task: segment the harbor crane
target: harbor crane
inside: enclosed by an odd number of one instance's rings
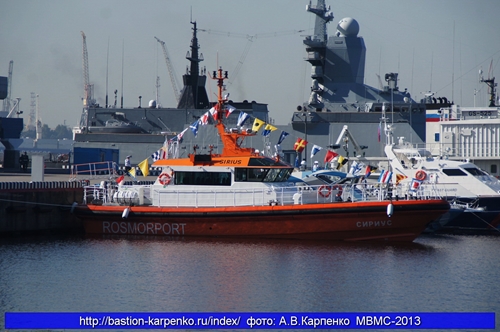
[[[88,55],[86,41],[86,36],[85,34],[82,30],[81,33],[83,40],[83,48],[82,52],[83,68],[84,90],[83,106],[86,108],[90,107],[93,102],[93,99],[92,86],[89,82],[89,74]]]
[[[162,47],[166,63],[170,77],[172,83],[172,87],[173,87],[175,97],[177,102],[179,102],[180,98],[177,81],[174,69],[171,63],[169,55],[164,41],[161,40],[155,36],[154,38],[155,38]]]
[[[7,92],[7,96],[3,102],[3,110],[8,112],[9,110],[10,112],[11,104],[11,97],[12,83],[13,65],[13,61],[12,59],[9,63],[8,80]]]

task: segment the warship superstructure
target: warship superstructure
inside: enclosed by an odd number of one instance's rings
[[[355,157],[360,156],[375,164],[386,163],[383,151],[384,134],[380,129],[380,122],[384,111],[392,124],[396,136],[405,136],[414,143],[421,144],[425,142],[426,132],[426,105],[430,101],[425,99],[416,101],[405,88],[402,92],[398,86],[398,73],[386,73],[384,77],[386,84],[379,89],[364,84],[366,47],[363,38],[359,36],[360,26],[355,19],[348,17],[340,20],[333,35],[327,36],[327,25],[335,18],[329,7],[325,5],[325,0],[318,0],[316,5],[308,4],[306,10],[315,15],[314,35],[306,36],[303,41],[306,52],[305,61],[311,64],[311,88],[309,98],[291,114],[291,124],[280,129],[289,131],[309,142],[310,147],[314,144],[324,147],[338,147],[338,137],[344,125],[348,125],[351,137],[355,137],[357,143],[345,136],[340,143],[340,153],[347,157]],[[287,161],[292,162],[296,157],[292,141],[282,146]],[[312,165],[307,147],[298,158],[308,160],[307,165]],[[315,160],[323,160],[324,152],[316,155]],[[450,105],[441,98],[442,107]]]

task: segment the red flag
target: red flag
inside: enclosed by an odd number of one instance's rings
[[[329,162],[338,155],[337,153],[331,150],[327,150],[327,152],[324,159],[324,163],[328,163]]]
[[[372,166],[368,165],[367,164],[365,172],[365,176],[369,176],[371,173],[371,167]]]
[[[294,150],[300,153],[301,152],[303,151],[306,146],[308,142],[300,138],[298,138],[296,143],[294,145]]]
[[[215,120],[219,119],[218,118],[219,106],[218,104],[215,104],[209,111],[212,116],[214,119]]]
[[[118,184],[122,181],[124,180],[124,175],[122,175],[116,179],[117,184]]]

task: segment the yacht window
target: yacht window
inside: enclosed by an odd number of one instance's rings
[[[464,168],[467,172],[475,176],[480,176],[485,175],[485,173],[479,169],[477,168]]]
[[[451,169],[445,169],[441,170],[444,171],[442,172],[449,176],[467,176],[467,174],[460,169],[453,169],[449,168]]]
[[[174,177],[174,183],[177,185],[199,185],[222,186],[231,186],[231,172],[194,172],[180,171],[176,171]]]

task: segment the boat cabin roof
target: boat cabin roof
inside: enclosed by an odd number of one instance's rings
[[[180,166],[203,166],[226,167],[230,166],[237,167],[256,167],[260,168],[264,167],[269,168],[292,168],[292,166],[278,159],[275,159],[259,155],[249,156],[242,156],[226,157],[218,155],[204,154],[190,154],[188,158],[172,159],[164,159],[156,161],[153,165],[155,167]]]

